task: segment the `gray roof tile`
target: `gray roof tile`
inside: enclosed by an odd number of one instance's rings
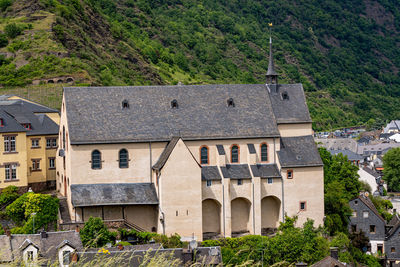
[[[71,200],[74,207],[96,206],[113,205],[125,205],[148,204],[158,204],[158,200],[154,185],[151,183],[120,183],[116,184],[71,184]]]
[[[202,85],[180,86],[147,86],[125,87],[76,87],[64,88],[71,144],[96,143],[162,141],[170,140],[172,136],[181,136],[183,140],[272,137],[279,135],[267,89],[265,85]],[[126,99],[129,103],[130,108],[122,109],[122,102]],[[227,101],[231,97],[235,103],[235,107],[228,107]],[[171,108],[171,103],[176,98],[179,108]]]
[[[258,164],[256,165],[252,165],[250,166],[254,177],[268,178],[272,178],[281,177],[279,170],[276,164]]]
[[[281,147],[279,152],[278,150],[278,157],[282,167],[292,167],[315,166],[322,166],[323,164],[316,146],[314,140],[312,136],[300,136],[298,137],[285,137],[281,138]]]
[[[167,145],[161,154],[158,160],[153,166],[152,168],[155,170],[159,170],[162,169],[169,157],[176,145],[179,140],[179,137],[173,137],[169,143]]]
[[[203,166],[201,170],[201,176],[202,180],[220,180],[222,179],[217,166]]]
[[[276,118],[277,123],[292,123],[307,122],[311,122],[311,118],[309,113],[303,88],[301,84],[278,84],[278,92],[274,94],[274,85],[268,85],[271,89],[270,98],[273,109],[274,114]],[[287,100],[283,99],[282,94],[286,92],[288,96]]]
[[[345,149],[343,150],[329,150],[329,151],[332,155],[336,155],[341,154],[344,156],[347,156],[348,160],[353,161],[363,160],[364,158],[361,156],[349,150]]]
[[[227,164],[226,167],[220,167],[224,178],[237,179],[250,179],[252,178],[248,164]]]

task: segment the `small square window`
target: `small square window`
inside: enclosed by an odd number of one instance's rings
[[[39,139],[33,139],[31,140],[32,144],[32,148],[36,148],[39,147]]]
[[[391,253],[395,253],[396,252],[395,247],[391,247]]]
[[[364,211],[363,214],[363,218],[368,218],[369,216],[369,212],[368,211]]]
[[[352,217],[357,217],[357,212],[355,211],[352,212]]]
[[[211,180],[207,180],[206,183],[207,187],[210,187],[212,185],[212,181]]]
[[[268,178],[267,181],[268,184],[272,184],[273,182],[273,178]]]
[[[237,181],[237,185],[242,185],[243,184],[243,180],[242,179],[238,179]]]
[[[376,229],[375,225],[370,225],[370,233],[374,234],[375,233]]]
[[[293,179],[293,170],[287,170],[287,179]]]
[[[306,202],[300,202],[300,210],[302,211],[306,210]]]
[[[355,200],[355,205],[358,205],[358,200]]]
[[[356,232],[357,230],[357,226],[355,225],[351,225],[351,230],[352,232]]]

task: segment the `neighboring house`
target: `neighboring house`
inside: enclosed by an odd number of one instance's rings
[[[381,178],[381,175],[379,174],[371,168],[369,167],[364,167],[359,169],[358,174],[359,176],[359,180],[366,182],[371,187],[372,193],[374,196],[378,195],[383,195],[383,188],[386,188],[386,185]]]
[[[389,137],[391,137],[391,136],[395,134],[393,133],[381,133],[379,137],[379,139],[385,141],[389,141]]]
[[[385,228],[386,224],[385,220],[379,213],[376,209],[372,202],[366,194],[360,193],[359,197],[354,199],[349,202],[350,207],[353,211],[349,224],[349,232],[356,232],[363,231],[370,241],[368,249],[373,254],[383,255],[384,251],[384,243],[386,235],[386,230]]]
[[[271,52],[266,84],[242,85],[197,85],[114,87],[78,87],[64,88],[60,128],[60,145],[57,158],[57,189],[67,200],[71,222],[83,222],[94,216],[110,220],[123,219],[145,230],[169,235],[177,233],[184,237],[202,240],[203,236],[210,233],[227,237],[244,233],[261,234],[263,230],[276,229],[285,214],[298,217],[298,225],[302,225],[310,217],[318,225],[322,225],[324,216],[323,193],[323,164],[313,139],[312,124],[301,84],[278,84],[278,75],[274,69]]]
[[[371,142],[370,141],[374,140],[373,137],[369,136],[364,136],[357,140],[357,144],[360,145],[367,145]]]
[[[22,261],[28,266],[38,260],[46,266],[45,262],[49,262],[53,263],[57,261],[59,262],[61,267],[68,267],[70,263],[71,254],[77,251],[83,251],[82,243],[78,232],[74,231],[65,231],[63,232],[42,232],[39,234],[26,234],[0,235],[0,263],[6,263]]]
[[[326,257],[318,262],[317,262],[310,266],[313,267],[344,267],[348,265],[344,263],[343,263],[338,260],[338,256],[339,252],[337,247],[333,247],[331,248],[330,249],[330,255]],[[296,267],[299,266],[301,265],[296,265]]]
[[[358,166],[364,162],[364,158],[357,154],[349,150],[329,150],[329,152],[333,155],[335,155],[342,154],[342,155],[347,157],[348,161],[349,161],[355,165]]]
[[[59,115],[58,111],[30,101],[13,96],[6,96],[0,96],[0,133],[3,139],[3,143],[0,147],[0,182],[0,190],[10,185],[14,185],[20,187],[24,192],[30,187],[35,191],[40,191],[48,188],[55,187],[56,171],[55,160],[57,147]]]
[[[400,132],[400,120],[392,120],[391,122],[386,125],[386,127],[384,127],[383,132],[384,133],[396,133]]]
[[[330,139],[324,138],[316,138],[315,141],[316,142],[318,147],[323,147],[327,149],[328,150],[349,150],[353,152],[357,152],[357,143],[354,139],[350,138],[328,138]]]
[[[380,144],[366,145],[362,146],[358,146],[357,153],[358,154],[364,157],[370,157],[370,160],[372,160],[377,156],[381,156],[385,154],[389,149],[397,147],[400,147],[400,143],[378,143]]]
[[[397,133],[392,135],[388,138],[391,140],[395,141],[396,143],[400,143],[400,133]]]

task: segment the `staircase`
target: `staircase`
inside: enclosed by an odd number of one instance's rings
[[[124,224],[127,228],[136,230],[136,231],[140,232],[144,232],[147,231],[142,228],[136,225],[131,222],[130,222],[125,219],[124,220]]]
[[[60,217],[62,221],[62,223],[70,223],[71,221],[71,219],[69,211],[67,202],[67,198],[63,197],[59,197],[59,209]]]

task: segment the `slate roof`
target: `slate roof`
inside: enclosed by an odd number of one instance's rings
[[[119,205],[158,204],[158,200],[154,185],[151,183],[120,183],[116,184],[71,184],[71,200],[74,207],[96,206],[115,205]]]
[[[161,154],[158,160],[152,167],[154,170],[158,170],[162,169],[169,157],[176,145],[179,140],[179,137],[173,137],[169,143],[167,145]]]
[[[248,164],[227,164],[226,167],[220,167],[224,178],[237,179],[250,179],[252,178]]]
[[[220,180],[222,179],[217,166],[203,166],[201,170],[201,176],[202,180]]]
[[[299,167],[322,166],[323,164],[318,151],[315,145],[314,140],[312,136],[301,136],[297,137],[281,137],[281,147],[279,152],[278,150],[278,157],[282,167]]]
[[[256,165],[252,165],[250,166],[254,177],[269,178],[274,178],[281,177],[279,170],[276,164],[258,164]]]
[[[372,202],[369,198],[370,197],[366,197],[362,195],[361,195],[357,198],[361,201],[376,215],[383,221],[386,222],[385,220],[380,214],[377,210]]]
[[[382,175],[380,175],[375,171],[368,167],[363,167],[363,170],[367,172],[369,174],[376,178],[380,177]]]
[[[9,132],[26,132],[27,136],[40,135],[57,135],[59,130],[59,126],[45,114],[35,114],[32,110],[28,108],[25,101],[1,101],[0,106],[0,115],[3,120],[4,126],[0,128],[0,132],[4,133]],[[25,123],[30,123],[32,129],[30,130],[25,129],[21,124]],[[6,104],[1,104],[4,102],[11,102]]]
[[[53,109],[40,104],[32,101],[31,100],[27,101],[23,99],[8,99],[13,96],[15,95],[0,95],[0,105],[9,105],[18,104],[23,106],[29,110],[34,113],[59,113],[58,109]]]
[[[310,266],[313,267],[344,267],[348,266],[344,264],[330,256],[328,256],[326,257],[320,261]]]
[[[364,159],[363,157],[349,150],[329,150],[329,151],[332,155],[336,155],[341,154],[344,156],[347,156],[348,160],[353,161],[360,161]]]
[[[279,133],[272,108],[266,85],[262,84],[236,85],[146,86],[124,87],[74,87],[64,88],[70,138],[72,144],[157,141],[168,141],[174,136],[181,136],[183,140],[277,137]],[[282,88],[286,89],[293,94],[288,108],[283,109],[285,113],[281,117],[293,117],[293,121],[304,120],[299,114],[306,112],[305,119],[309,121],[309,117],[303,94],[296,91],[303,89],[300,85],[282,85]],[[122,103],[126,99],[129,103],[130,108],[122,109]],[[235,107],[229,107],[226,101],[232,97]],[[177,100],[178,108],[171,108],[172,100]],[[281,109],[274,113],[281,114]],[[290,112],[286,109],[294,111]]]
[[[256,150],[254,144],[247,144],[248,148],[250,154],[256,154]]]
[[[52,260],[53,262],[57,259],[58,255],[58,249],[63,242],[68,241],[69,244],[76,249],[82,250],[83,248],[79,233],[75,231],[64,231],[60,232],[48,232],[46,238],[42,238],[40,234],[21,234],[11,235],[11,239],[5,235],[0,235],[0,251],[5,253],[0,253],[0,262],[9,262],[13,260],[12,257],[16,258],[20,257],[23,249],[31,244],[32,244],[38,248],[40,256],[48,260]]]
[[[224,145],[216,145],[218,152],[219,155],[225,155],[225,150],[223,146]]]
[[[278,84],[278,92],[274,93],[276,85],[268,85],[272,91],[269,95],[275,117],[278,124],[283,123],[293,123],[308,122],[312,122],[308,109],[304,92],[303,88],[301,84]],[[285,101],[281,95],[286,92],[289,98]]]

